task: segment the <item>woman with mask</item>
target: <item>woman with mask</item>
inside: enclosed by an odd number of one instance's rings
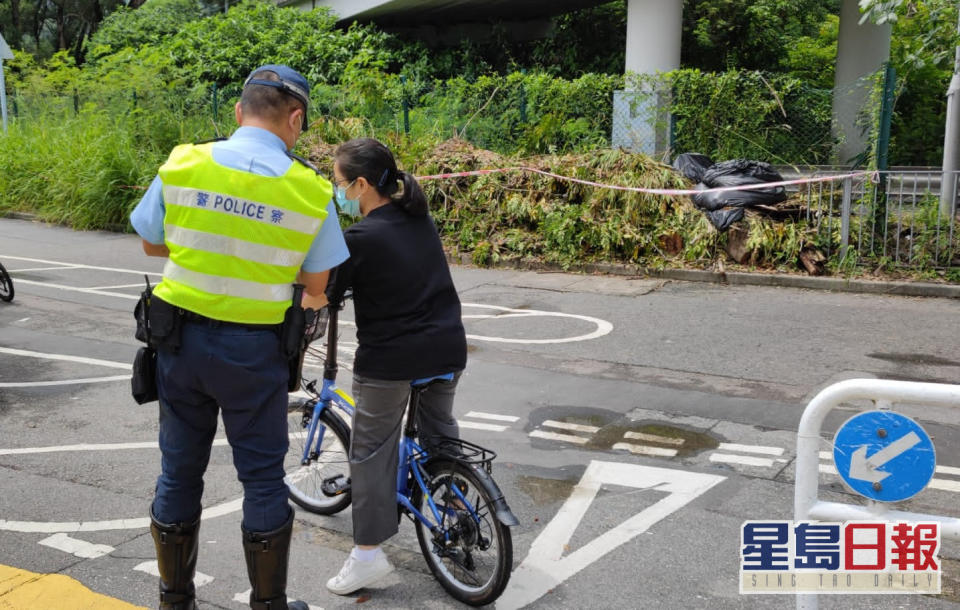
[[[355,546],[340,572],[326,583],[329,590],[343,596],[371,584],[394,570],[379,545],[397,532],[396,476],[399,435],[412,380],[454,373],[453,379],[432,384],[422,393],[419,424],[421,442],[429,446],[431,436],[459,437],[452,409],[457,382],[466,362],[466,340],[461,318],[461,308],[438,233],[430,215],[424,193],[413,176],[398,170],[391,150],[375,139],[361,137],[342,144],[335,152],[334,177],[336,197],[343,213],[363,218],[343,232],[351,257],[337,269],[328,294],[336,303],[347,288],[352,288],[358,341],[354,364],[353,395],[356,403],[350,452],[352,507]]]

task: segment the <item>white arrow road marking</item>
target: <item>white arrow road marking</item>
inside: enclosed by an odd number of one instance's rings
[[[910,449],[922,441],[916,433],[912,431],[867,458],[866,456],[867,446],[863,445],[856,450],[851,457],[850,469],[849,474],[850,478],[872,482],[880,482],[892,473],[876,470],[888,462]]]
[[[148,561],[139,564],[132,569],[139,571],[158,577],[160,576],[157,561]],[[214,580],[214,577],[199,572],[195,572],[194,581],[194,585],[198,588],[210,583]]]
[[[514,573],[506,590],[497,603],[497,608],[520,608],[537,600],[552,589],[619,546],[631,540],[725,479],[721,476],[631,464],[591,461],[580,481],[555,517],[543,530],[531,546],[528,556]],[[667,492],[667,496],[564,557],[564,550],[603,484],[608,484]]]
[[[115,550],[112,546],[95,544],[80,539],[72,538],[64,533],[58,533],[39,541],[39,544],[71,554],[81,558],[94,559],[109,554]]]

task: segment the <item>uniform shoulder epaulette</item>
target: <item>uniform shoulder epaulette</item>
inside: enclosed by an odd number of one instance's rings
[[[294,153],[287,151],[287,155],[292,159],[300,163],[306,167],[312,170],[318,175],[322,175],[319,169],[306,159]]]
[[[194,142],[193,145],[200,145],[227,140],[229,138],[221,137],[216,137],[202,141]]]

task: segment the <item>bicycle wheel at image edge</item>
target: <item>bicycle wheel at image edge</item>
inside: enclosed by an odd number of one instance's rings
[[[307,437],[309,423],[313,413],[313,402],[301,403],[291,403],[288,409],[288,431],[290,443],[284,465],[286,474],[284,481],[288,486],[290,500],[312,513],[330,515],[341,511],[351,504],[351,494],[349,489],[338,495],[329,496],[322,491],[321,486],[324,480],[339,476],[349,478],[349,466],[347,450],[350,440],[350,431],[346,423],[329,408],[323,410],[313,439],[322,433],[321,449],[316,451],[316,440],[312,444],[313,449],[308,457],[308,462],[305,466],[301,461]]]
[[[14,297],[14,289],[12,279],[4,267],[0,264],[0,300],[8,302],[12,301]]]
[[[494,512],[493,501],[478,477],[470,468],[456,462],[439,460],[425,465],[427,487],[441,515],[440,530],[449,532],[452,544],[444,545],[437,541],[427,525],[418,520],[415,521],[417,537],[423,554],[431,571],[446,591],[460,602],[475,606],[490,604],[499,597],[508,583],[512,566],[512,536],[509,528],[498,520]],[[460,501],[451,490],[451,485],[456,485],[475,511],[478,519],[474,519],[468,511],[462,510]],[[417,490],[414,499],[414,506],[428,517],[432,515],[424,494]]]

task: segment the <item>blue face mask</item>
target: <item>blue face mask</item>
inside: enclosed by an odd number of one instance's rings
[[[346,190],[354,183],[352,182],[345,187],[337,186],[335,190],[335,196],[342,212],[348,216],[357,217],[361,216],[360,205],[358,199],[348,199],[346,195]]]

